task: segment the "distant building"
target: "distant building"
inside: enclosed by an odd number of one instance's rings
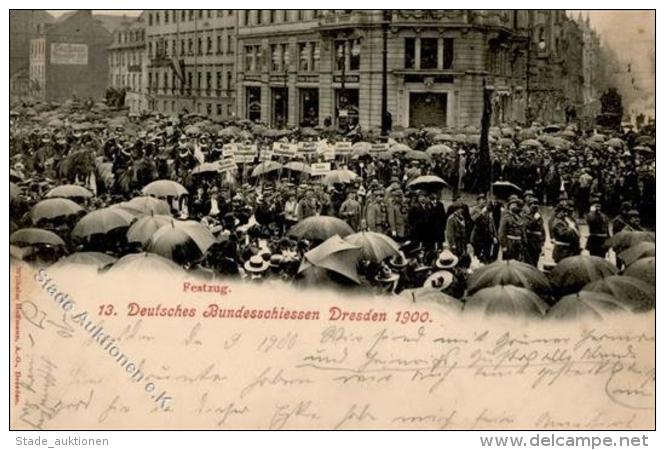
[[[235,93],[236,79],[235,73],[237,21],[236,10],[146,10],[147,78],[149,108],[167,114],[179,113],[184,111],[201,113],[216,119],[231,119],[236,117]]]
[[[43,10],[10,10],[10,56],[9,60],[10,78],[10,94],[13,96],[27,96],[30,91],[30,80],[29,76],[30,56],[30,40],[37,36],[39,28],[42,24],[54,22],[54,18],[47,12]]]
[[[103,97],[106,89],[109,74],[107,48],[112,42],[112,34],[95,19],[90,10],[81,10],[58,22],[41,26],[37,37],[30,40],[30,79],[34,81],[31,87],[32,95],[45,101],[61,101],[74,96],[83,99],[88,98],[99,99]]]
[[[126,90],[125,103],[132,113],[139,113],[148,109],[146,76],[148,64],[148,59],[146,55],[146,41],[145,34],[146,22],[145,18],[147,13],[143,12],[138,18],[127,20],[113,31],[113,43],[108,47],[109,70],[109,85],[118,90]]]

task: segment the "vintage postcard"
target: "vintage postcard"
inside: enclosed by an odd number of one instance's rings
[[[11,10],[10,15],[9,241],[10,261],[10,430],[655,430],[655,210],[655,11],[643,10],[145,10]]]

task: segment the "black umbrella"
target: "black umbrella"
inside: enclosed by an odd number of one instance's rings
[[[520,187],[512,183],[505,181],[498,181],[492,184],[492,188],[494,195],[498,198],[502,199],[506,199],[512,195],[521,195],[523,191]]]

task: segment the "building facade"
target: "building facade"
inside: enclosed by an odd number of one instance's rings
[[[525,88],[525,34],[519,28],[519,13],[510,11],[422,10],[393,10],[387,14],[381,10],[247,10],[239,12],[238,43],[238,113],[241,117],[275,126],[316,125],[358,123],[365,129],[380,127],[382,115],[383,44],[385,35],[387,52],[387,104],[393,125],[412,127],[433,125],[447,127],[480,125],[484,86],[495,88],[495,119],[502,122],[523,121],[526,103]]]
[[[583,92],[583,56],[584,40],[582,31],[576,22],[567,16],[564,10],[529,10],[528,14],[529,56],[529,78],[528,89],[529,103],[528,120],[534,120],[544,123],[559,123],[574,119],[583,108],[584,103]]]
[[[145,75],[147,75],[147,101],[149,109],[168,114],[175,114],[184,112],[204,114],[216,120],[232,119],[236,117],[236,76],[235,72],[236,58],[237,10],[147,10],[145,14],[146,26],[146,45],[147,65]]]
[[[85,99],[90,98],[98,100],[104,96],[107,85],[109,71],[107,50],[112,41],[112,35],[94,18],[90,10],[81,10],[71,15],[65,20],[53,24],[46,23],[41,26],[37,36],[30,41],[29,58],[32,95],[37,98],[48,101],[61,101],[74,97]]]
[[[145,34],[146,22],[145,17],[147,13],[143,12],[138,18],[126,21],[113,32],[113,44],[108,48],[109,68],[109,86],[117,90],[125,89],[125,106],[129,108],[131,113],[139,113],[148,109],[147,92],[147,81],[145,75],[148,68],[148,60],[146,56],[146,41]]]
[[[31,81],[29,77],[30,55],[30,41],[37,36],[38,31],[42,24],[54,22],[54,18],[47,12],[43,10],[10,10],[10,40],[9,44],[10,94],[13,97],[20,97],[24,98],[30,95],[31,87]]]

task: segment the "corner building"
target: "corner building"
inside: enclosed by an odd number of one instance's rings
[[[357,122],[365,129],[381,127],[384,27],[387,27],[387,103],[393,126],[416,127],[429,125],[455,127],[480,124],[484,86],[493,87],[494,122],[524,121],[526,102],[525,91],[528,17],[520,11],[416,10],[348,10],[238,10],[237,106],[238,116],[277,127],[350,123]]]

